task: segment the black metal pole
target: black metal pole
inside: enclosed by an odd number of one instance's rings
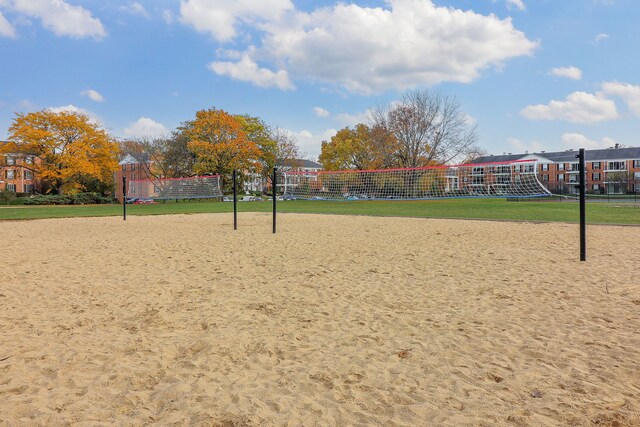
[[[236,170],[233,170],[233,201],[234,221],[234,230],[237,230],[237,195],[236,182],[237,184]]]
[[[579,187],[580,205],[580,261],[586,261],[586,185],[585,178],[586,174],[585,153],[585,149],[581,148],[578,155],[579,163],[579,181],[580,189]]]
[[[273,204],[273,212],[272,216],[273,222],[272,233],[275,234],[276,232],[276,226],[277,222],[276,217],[276,212],[277,212],[276,208],[277,202],[276,204],[277,198],[276,186],[277,180],[277,169],[275,166],[273,170],[272,184],[272,188],[273,198],[272,196]]]
[[[123,220],[126,221],[126,178],[124,175],[122,178],[122,194],[123,200],[122,198],[123,208]]]

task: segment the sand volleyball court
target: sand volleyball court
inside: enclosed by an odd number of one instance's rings
[[[0,223],[2,269],[0,273],[0,426],[35,425],[176,425],[253,426],[292,425],[478,426],[640,425],[640,227],[589,226],[589,262],[578,262],[578,225],[281,214],[278,235],[271,235],[269,214],[241,214],[239,231],[232,231],[230,214],[195,215],[116,218],[59,219]]]

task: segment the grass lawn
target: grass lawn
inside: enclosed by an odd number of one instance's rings
[[[579,222],[579,210],[577,202],[571,201],[508,201],[501,199],[446,199],[423,201],[355,201],[341,202],[319,201],[278,201],[278,212],[356,215],[423,217],[534,221],[563,222]],[[122,205],[88,205],[84,206],[0,206],[0,220],[22,220],[48,218],[97,216],[122,216]],[[151,205],[127,205],[127,215],[151,215],[232,212],[233,207],[231,202],[170,202]],[[640,206],[633,203],[587,203],[587,222],[592,223],[615,224],[640,224]],[[271,202],[238,202],[239,212],[270,212],[272,208]]]

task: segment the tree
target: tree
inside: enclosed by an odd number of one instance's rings
[[[0,201],[4,202],[8,205],[14,200],[17,198],[16,193],[5,188],[1,191],[0,192]]]
[[[331,138],[330,142],[323,141],[319,160],[325,169],[330,170],[353,169],[375,169],[393,167],[397,146],[394,137],[383,128],[378,126],[371,128],[364,124],[357,124],[353,130],[347,127],[339,131]]]
[[[463,159],[461,163],[465,164],[474,162],[475,160],[489,155],[489,152],[485,149],[475,145],[472,145],[466,149],[463,153]]]
[[[608,193],[630,192],[631,184],[634,180],[633,175],[630,171],[619,171],[617,172],[611,172],[607,174],[606,179],[608,182],[609,187],[608,189]]]
[[[258,145],[250,139],[243,126],[243,122],[236,117],[224,111],[213,108],[198,111],[194,120],[183,123],[179,130],[186,139],[188,148],[195,156],[193,171],[198,174],[218,173],[227,178],[226,181],[233,170],[246,171],[255,171],[259,166],[259,160],[262,153]]]
[[[125,154],[129,154],[139,162],[146,177],[153,180],[164,178],[176,178],[185,177],[193,175],[193,168],[195,157],[193,153],[189,150],[187,138],[179,132],[175,132],[170,135],[162,137],[146,138],[140,138],[132,140],[126,140],[121,142],[121,152]]]
[[[24,114],[17,113],[9,129],[9,138],[10,142],[0,147],[0,151],[7,153],[14,153],[39,159],[38,160],[22,166],[32,171],[43,181],[47,183],[60,194],[85,190],[85,181],[96,180],[102,183],[112,183],[113,173],[118,168],[118,145],[110,135],[86,115],[74,112],[56,112],[45,110]]]
[[[383,107],[378,107],[372,114],[372,122],[374,126],[382,127],[395,137],[398,145],[396,154],[402,167],[408,167],[412,168],[437,164],[445,164],[463,155],[467,149],[473,145],[477,139],[475,127],[467,125],[468,116],[463,112],[455,99],[432,91],[408,91],[403,94],[400,100]]]

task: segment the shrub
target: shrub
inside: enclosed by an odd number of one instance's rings
[[[4,202],[8,205],[14,200],[16,199],[16,194],[15,192],[4,189],[4,190],[0,192],[0,202]]]
[[[97,193],[81,193],[74,195],[35,195],[24,200],[24,205],[70,205],[99,204],[107,204],[114,203],[114,200],[112,196],[104,196]]]

